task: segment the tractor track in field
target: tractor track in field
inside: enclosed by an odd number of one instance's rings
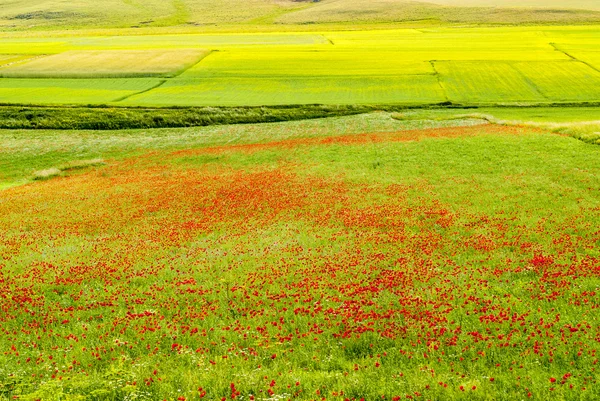
[[[519,76],[521,76],[524,81],[543,98],[549,101],[551,101],[552,100],[541,91],[541,90],[527,75],[517,68],[511,63],[509,63],[510,68],[516,72]]]
[[[174,74],[173,76],[164,78],[157,84],[151,87],[135,93],[124,96],[113,101],[112,103],[118,103],[133,97],[139,95],[149,92],[158,88],[162,86],[170,80],[178,77],[190,69],[196,66],[214,52],[219,50],[210,50],[205,54],[201,57],[194,63]]]
[[[437,69],[435,65],[436,60],[430,60],[429,62],[433,70],[437,80],[438,85],[440,88],[443,94],[445,101],[449,102],[450,100],[447,92],[442,83],[441,79],[441,75]]]
[[[170,79],[175,78],[180,76],[192,68],[196,66],[212,54],[216,52],[219,52],[219,50],[213,50],[211,49],[194,63],[183,69],[179,71],[172,76],[167,78]]]
[[[597,68],[593,65],[574,56],[566,51],[561,49],[556,43],[550,43],[551,46],[557,51],[564,54],[565,55],[571,59],[577,62],[579,62],[587,66],[595,71],[600,73],[600,69]]]
[[[167,79],[163,79],[157,84],[151,87],[135,93],[124,96],[113,101],[112,102],[112,103],[116,103],[121,102],[132,97],[145,93],[158,88],[165,84],[168,80]]]

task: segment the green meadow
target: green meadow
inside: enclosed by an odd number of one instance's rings
[[[597,371],[598,301],[599,147],[540,126],[488,123],[495,109],[480,109],[481,115],[462,115],[456,110],[385,112],[290,122],[144,130],[0,130],[0,212],[3,291],[0,342],[0,400],[131,400],[261,399],[328,400],[392,399],[455,400],[524,399],[595,400],[599,397]],[[506,109],[495,118],[521,118],[542,124],[552,116],[547,109]],[[560,110],[563,120],[589,120],[591,108]]]

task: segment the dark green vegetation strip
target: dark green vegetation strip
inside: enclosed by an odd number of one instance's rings
[[[0,129],[22,129],[107,130],[152,128],[167,128],[235,124],[278,122],[352,115],[378,111],[391,112],[414,109],[420,110],[439,109],[477,109],[481,106],[445,102],[431,105],[303,105],[247,107],[196,107],[162,108],[110,107],[81,107],[9,106],[0,106]],[[544,104],[543,107],[600,107],[600,103],[570,103],[568,104]],[[520,107],[541,107],[533,104]]]
[[[0,107],[0,128],[9,129],[65,129],[74,130],[87,129],[108,130],[125,129],[186,127],[228,124],[275,122],[350,115],[365,113],[377,110],[393,111],[406,109],[408,107],[384,107],[353,105],[343,106],[304,105],[300,106],[232,107],[158,108],[72,107],[28,107],[10,106]]]

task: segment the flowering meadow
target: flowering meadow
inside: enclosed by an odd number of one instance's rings
[[[164,146],[106,159],[106,164],[0,191],[0,400],[462,400],[600,400],[600,147],[532,128],[478,125],[351,133],[333,130],[327,135],[277,137],[284,124],[263,126],[278,139],[239,143],[232,134],[217,145]]]

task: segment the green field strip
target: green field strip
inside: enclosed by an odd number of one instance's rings
[[[471,62],[437,61],[435,65],[440,74],[442,85],[446,90],[450,101],[464,103],[504,103],[527,102],[544,102],[548,99],[541,93],[517,70],[512,67],[510,63],[490,61]]]
[[[396,77],[316,77],[272,78],[256,78],[252,79],[238,78],[188,79],[179,78],[169,80],[165,85],[139,96],[133,96],[121,104],[139,105],[172,106],[176,105],[189,106],[246,106],[304,104],[429,104],[444,102],[445,98],[434,75],[413,75]]]
[[[521,62],[511,63],[513,67],[522,73],[544,96],[553,101],[560,101],[564,102],[573,101],[589,101],[591,102],[600,100],[600,72],[581,62],[573,60],[574,61],[548,62]]]
[[[0,103],[5,104],[104,104],[154,86],[161,81],[151,78],[107,79],[15,79],[0,79]]]

